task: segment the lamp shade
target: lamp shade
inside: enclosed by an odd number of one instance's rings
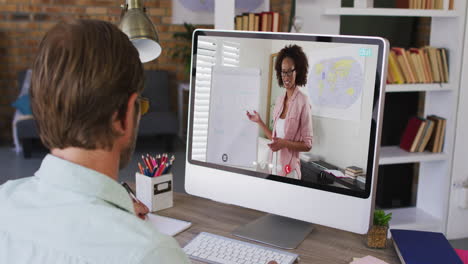
[[[139,4],[137,5],[127,5],[128,9],[125,8],[119,27],[129,38],[138,51],[140,59],[142,63],[148,62],[157,58],[161,53],[162,48],[159,44],[159,39],[155,28],[152,22],[146,14],[143,7]]]

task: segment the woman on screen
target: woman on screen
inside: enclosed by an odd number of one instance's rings
[[[307,83],[308,63],[307,57],[300,46],[294,45],[290,45],[284,47],[278,54],[275,65],[276,76],[278,81],[279,86],[285,88],[285,93],[277,98],[273,112],[273,130],[271,131],[255,110],[252,114],[247,111],[247,117],[261,127],[265,134],[272,142],[268,145],[272,152],[271,159],[273,166],[273,174],[301,180],[301,169],[299,156],[299,152],[307,152],[311,150],[312,144],[312,133],[311,108],[308,97],[299,90],[299,86],[303,86]]]

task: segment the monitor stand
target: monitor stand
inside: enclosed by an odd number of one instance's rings
[[[267,244],[273,246],[285,249],[293,249],[298,247],[299,245],[313,229],[313,225],[310,223],[277,215],[267,214],[247,224],[236,229],[232,234],[239,237]]]

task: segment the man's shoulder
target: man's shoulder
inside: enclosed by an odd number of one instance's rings
[[[12,180],[10,180],[1,185],[0,186],[0,197],[4,198],[11,195],[16,191],[23,188],[33,188],[36,182],[34,177],[27,177],[18,179]]]

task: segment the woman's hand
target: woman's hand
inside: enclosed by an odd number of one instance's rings
[[[261,123],[262,121],[262,120],[259,114],[254,110],[252,115],[251,113],[250,115],[249,111],[246,111],[246,114],[250,121],[257,123]]]
[[[287,141],[285,139],[273,137],[275,138],[271,139],[274,141],[268,145],[273,152],[275,152],[284,148],[287,146]]]

